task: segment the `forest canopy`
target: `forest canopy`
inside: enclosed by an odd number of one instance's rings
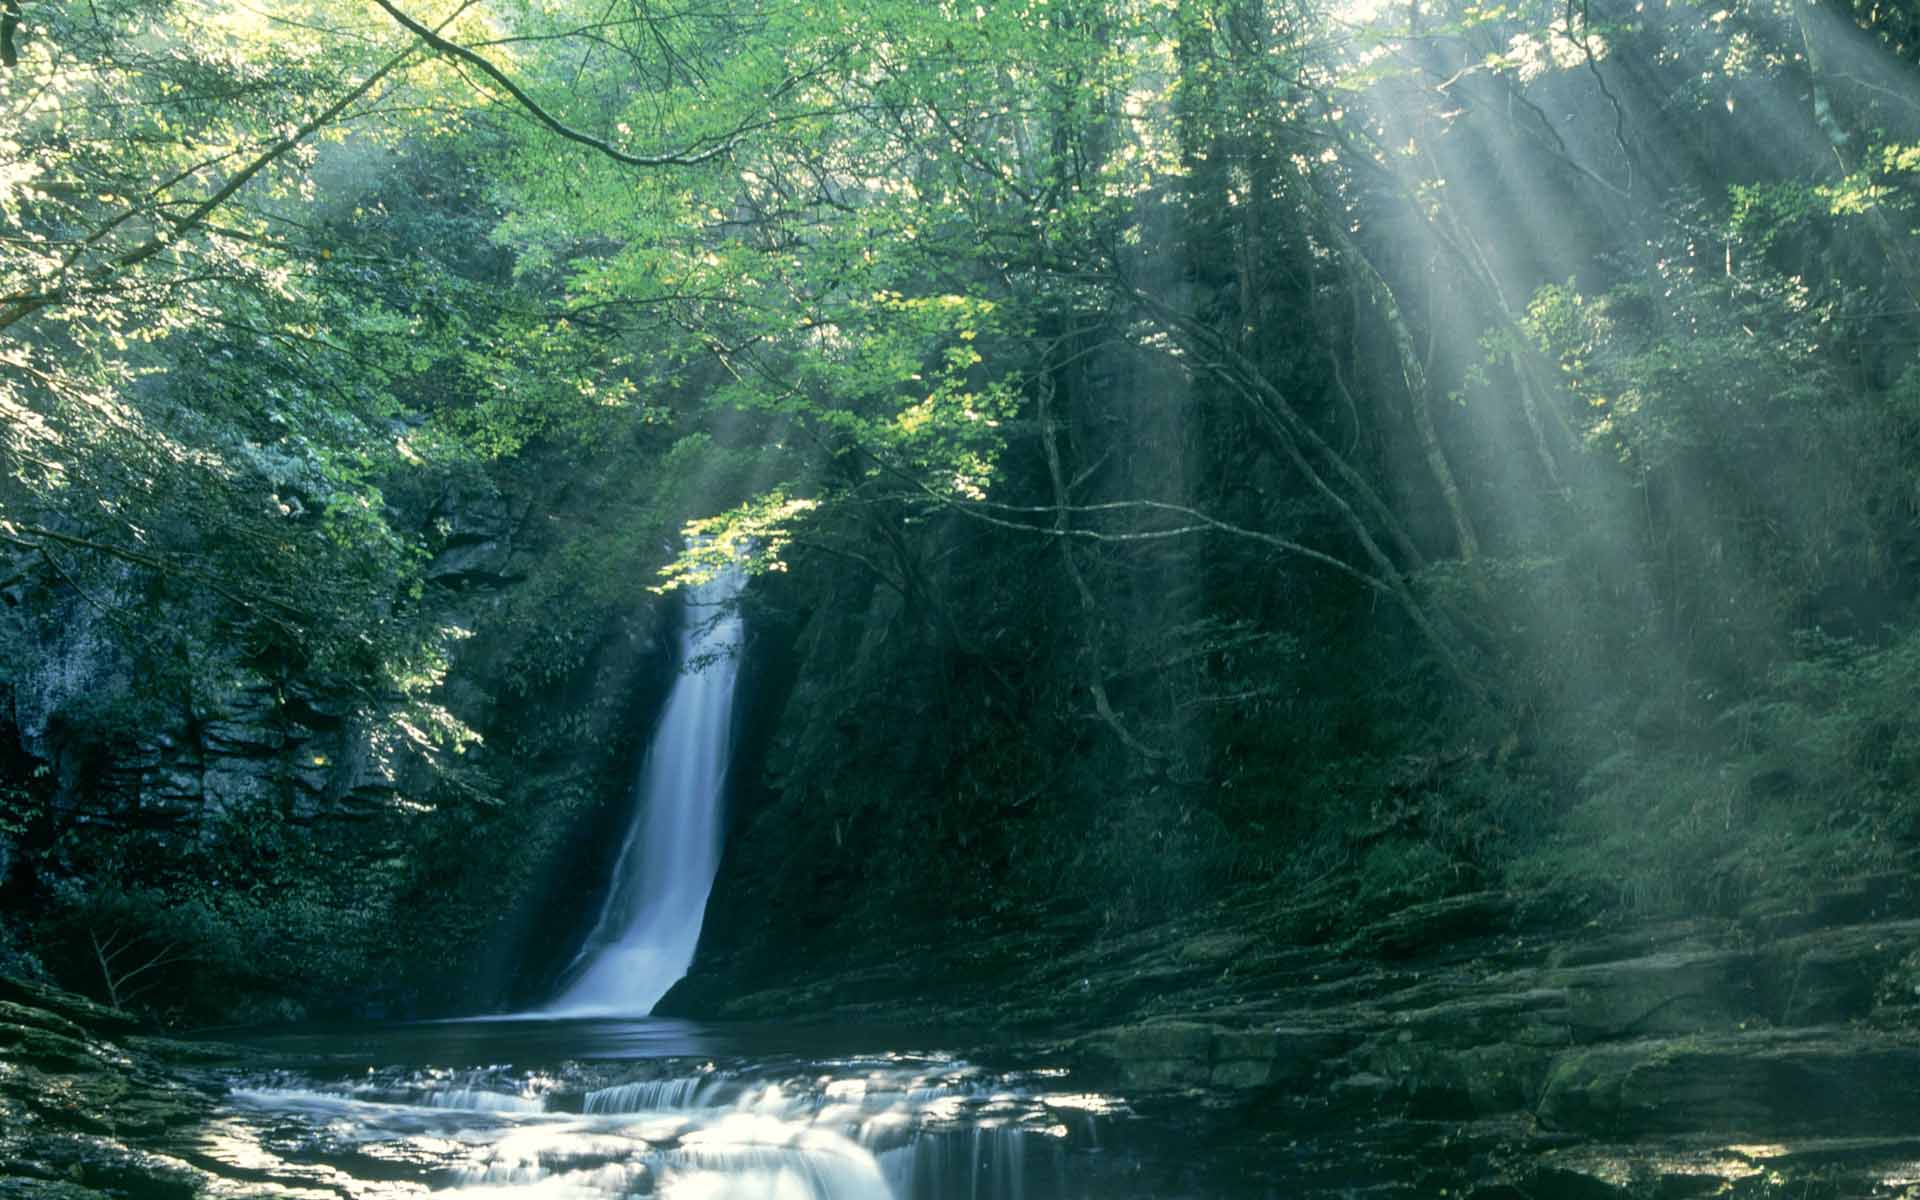
[[[1098,831],[1074,868],[1120,888],[1115,920],[1149,916],[1214,884],[1345,862],[1386,890],[1602,872],[1574,847],[1609,845],[1642,895],[1750,886],[1746,834],[1892,838],[1919,746],[1899,665],[1912,655],[1916,492],[1920,30],[1902,9],[1855,0],[1320,4],[1305,0],[724,0],[8,1],[0,36],[0,538],[10,615],[0,640],[23,753],[0,830],[35,830],[51,878],[90,878],[53,811],[92,785],[48,769],[61,649],[49,632],[79,612],[139,684],[75,724],[125,732],[202,719],[255,685],[328,690],[462,781],[406,837],[537,810],[500,772],[564,738],[557,728],[511,745],[448,697],[446,674],[475,630],[517,629],[509,692],[536,698],[587,668],[605,613],[743,552],[764,572],[770,627],[844,598],[847,578],[892,598],[898,660],[859,660],[820,685],[826,712],[856,712],[877,679],[909,680],[944,732],[917,762],[952,786],[916,801],[936,824],[993,825],[1044,785],[1062,821]],[[539,566],[484,577],[520,597],[489,619],[445,555],[472,542],[453,496],[563,477],[581,488]],[[897,722],[786,737],[772,790],[839,823],[880,805],[866,771]],[[1440,801],[1379,816],[1412,764]],[[1714,804],[1729,814],[1718,833],[1654,846],[1645,827],[1703,828]],[[1020,891],[1019,866],[986,855],[972,887]],[[342,887],[390,899],[408,884],[369,874]],[[1127,845],[1166,848],[1143,873]],[[1783,793],[1825,799],[1774,813]]]

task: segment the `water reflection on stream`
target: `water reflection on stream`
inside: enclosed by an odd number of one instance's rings
[[[650,1196],[673,1200],[1044,1200],[1115,1195],[1113,1183],[1129,1166],[1109,1145],[1128,1112],[1118,1098],[1076,1091],[1064,1071],[992,1071],[938,1052],[870,1052],[882,1036],[874,1031],[721,1028],[676,1020],[490,1021],[287,1034],[250,1040],[271,1061],[301,1064],[298,1069],[236,1071],[220,1114],[200,1140],[198,1155],[228,1181],[228,1196],[600,1198]]]

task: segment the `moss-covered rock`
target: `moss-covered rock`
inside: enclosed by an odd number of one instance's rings
[[[1762,992],[1754,980],[1756,962],[1751,954],[1725,950],[1691,951],[1682,950],[1657,953],[1627,960],[1547,972],[1540,982],[1549,988],[1564,990],[1567,995],[1567,1020],[1579,1040],[1660,1034],[1680,1034],[1727,1027],[1742,1020],[1762,1017]]]
[[[82,996],[40,982],[0,975],[0,999],[21,1007],[15,1013],[27,1010],[40,1014],[32,1020],[19,1020],[23,1024],[36,1024],[62,1033],[73,1025],[98,1034],[108,1035],[131,1032],[140,1026],[139,1018],[128,1012],[101,1004]],[[63,1024],[49,1023],[55,1017],[63,1019]],[[0,1019],[6,1019],[5,1010],[0,1010]]]
[[[1552,1128],[1605,1136],[1706,1131],[1751,1136],[1828,1132],[1855,1135],[1898,1134],[1920,1125],[1920,1095],[1912,1086],[1920,1076],[1920,1045],[1842,1028],[1807,1030],[1765,1030],[1586,1047],[1562,1054],[1551,1070],[1537,1111],[1542,1122]]]

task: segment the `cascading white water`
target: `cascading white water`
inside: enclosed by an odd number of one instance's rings
[[[682,670],[671,689],[636,785],[634,818],[616,863],[610,891],[595,926],[573,967],[577,973],[545,1011],[554,1016],[647,1015],[691,963],[720,857],[722,796],[729,757],[731,712],[744,629],[734,603],[745,581],[744,571],[730,567],[713,580],[690,590],[681,642]]]
[[[215,1200],[294,1194],[266,1187],[269,1181],[312,1185],[355,1200],[434,1194],[498,1200],[966,1200],[1084,1200],[1090,1196],[1156,1194],[1145,1190],[1118,1192],[1089,1177],[1073,1183],[1070,1155],[1082,1176],[1103,1165],[1088,1130],[1097,1122],[1126,1119],[1126,1107],[1108,1096],[1064,1090],[1063,1071],[998,1075],[943,1056],[896,1056],[719,1067],[710,1063],[692,1070],[581,1090],[560,1075],[498,1066],[468,1071],[378,1071],[332,1082],[284,1073],[239,1079],[201,1146],[214,1161],[247,1168],[254,1189],[220,1194]]]

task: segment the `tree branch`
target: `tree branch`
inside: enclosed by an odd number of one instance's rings
[[[1100,718],[1131,751],[1149,760],[1166,760],[1168,755],[1143,743],[1129,731],[1111,704],[1099,660],[1099,640],[1097,634],[1097,602],[1074,556],[1071,542],[1062,537],[1058,544],[1065,567],[1078,596],[1087,628],[1088,686]],[[1054,391],[1051,369],[1043,363],[1037,379],[1037,404],[1043,445],[1056,506],[1053,530],[1057,536],[1069,530],[1069,500],[1051,403]]]
[[[192,578],[217,594],[246,610],[271,622],[289,634],[297,634],[297,629],[286,619],[261,612],[262,605],[275,608],[295,619],[307,615],[294,605],[269,598],[248,598],[207,576],[154,556],[41,527],[0,519],[0,542],[45,555],[47,542],[97,553],[158,572]]]
[[[299,127],[264,150],[182,218],[171,222],[172,227],[103,265],[95,274],[102,283],[158,254],[201,223],[265,169],[369,93],[416,52],[410,45],[367,76],[364,80]],[[70,298],[72,289],[63,287],[21,301],[0,312],[0,332],[43,309]],[[469,0],[446,21],[450,22],[473,1]]]
[[[375,0],[392,18],[435,50],[474,67],[496,83],[522,108],[539,123],[561,138],[586,146],[621,164],[636,167],[693,166],[710,161],[729,152],[739,137],[755,126],[743,124],[730,131],[709,148],[652,156],[630,154],[597,137],[569,126],[557,118],[488,59],[471,49],[440,36],[438,32],[415,20],[388,0]],[[775,94],[785,91],[792,84],[790,79]]]

